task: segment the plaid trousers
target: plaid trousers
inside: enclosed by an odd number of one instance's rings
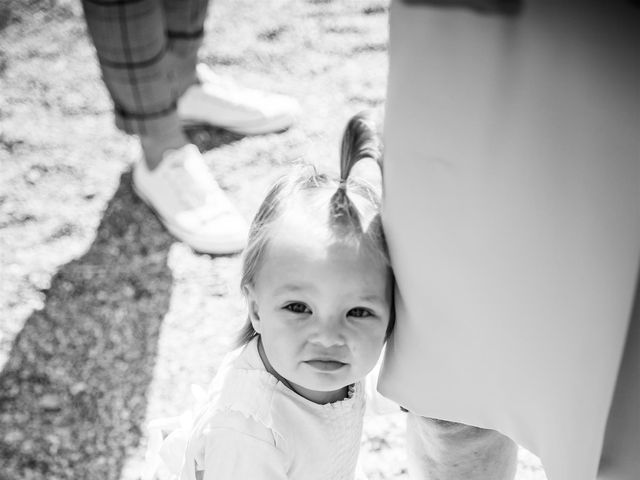
[[[94,43],[104,82],[113,101],[116,126],[127,133],[142,135],[161,135],[180,125],[176,110],[177,100],[195,80],[195,69],[197,61],[197,52],[202,42],[208,0],[82,0],[88,31]]]

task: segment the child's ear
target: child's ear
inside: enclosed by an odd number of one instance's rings
[[[243,293],[246,299],[247,304],[248,308],[248,316],[254,329],[257,333],[261,333],[261,325],[259,313],[259,307],[256,294],[252,286],[250,285],[245,285],[243,288]]]

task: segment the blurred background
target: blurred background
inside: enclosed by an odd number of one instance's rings
[[[206,386],[215,373],[232,335],[244,320],[244,307],[239,290],[239,256],[200,256],[172,238],[131,190],[130,168],[141,156],[137,142],[114,128],[110,104],[86,30],[79,0],[2,0],[0,12],[0,479],[138,479],[147,442],[146,421],[179,414],[191,405],[190,384]],[[249,220],[270,184],[294,163],[304,161],[337,170],[339,139],[348,117],[365,108],[383,111],[386,85],[388,0],[216,0],[211,3],[201,58],[218,72],[249,86],[292,95],[301,103],[304,114],[287,132],[248,138],[211,128],[190,128],[186,134],[202,151],[216,178]],[[362,445],[363,464],[369,479],[407,479],[403,434],[403,414],[367,419]],[[522,449],[517,480],[544,480],[544,474],[536,458]]]

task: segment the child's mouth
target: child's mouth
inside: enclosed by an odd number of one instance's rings
[[[332,360],[328,360],[314,359],[316,360],[311,360],[304,362],[317,370],[324,371],[334,371],[340,369],[348,364],[338,361]]]

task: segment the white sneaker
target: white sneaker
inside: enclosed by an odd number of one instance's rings
[[[178,100],[178,114],[185,124],[206,124],[221,128],[244,135],[255,135],[281,131],[287,128],[295,121],[301,110],[298,102],[293,98],[283,95],[263,92],[237,85],[230,79],[216,75],[206,64],[197,64],[197,77],[201,83],[189,87],[182,97]]]
[[[150,171],[143,160],[139,161],[133,169],[133,185],[137,195],[156,212],[162,222],[171,233],[198,252],[214,254],[229,254],[241,251],[246,245],[248,230],[246,222],[221,189],[205,164],[204,159],[195,145],[189,144],[179,149],[166,152],[161,163],[154,170]]]

